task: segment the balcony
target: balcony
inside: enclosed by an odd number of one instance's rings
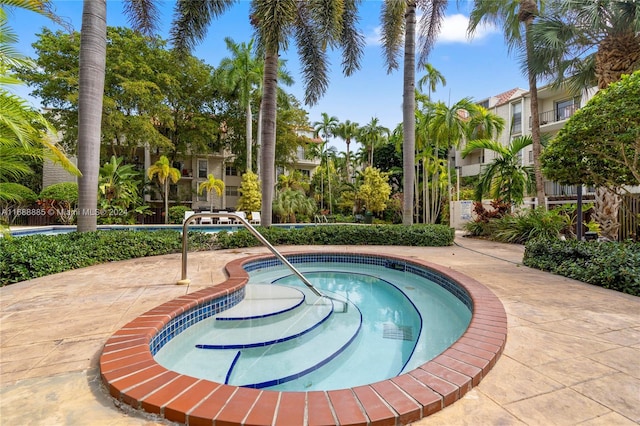
[[[577,105],[571,105],[563,107],[554,109],[554,110],[539,113],[540,121],[541,126],[564,121],[571,117],[579,109]],[[529,129],[532,125],[532,117],[529,117]]]

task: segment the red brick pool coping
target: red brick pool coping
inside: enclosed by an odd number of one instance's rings
[[[229,278],[220,284],[178,298],[158,306],[135,319],[116,332],[107,340],[99,361],[102,380],[112,397],[121,402],[172,421],[194,425],[220,426],[225,425],[363,425],[390,426],[410,423],[432,414],[455,402],[481,381],[496,363],[504,348],[507,336],[507,318],[503,305],[491,290],[468,276],[429,262],[385,255],[385,257],[421,266],[448,277],[466,290],[470,296],[474,307],[471,321],[467,330],[455,343],[442,353],[418,368],[396,377],[370,384],[341,390],[301,392],[286,392],[251,389],[222,384],[177,373],[166,369],[155,361],[150,350],[151,339],[173,318],[207,301],[233,293],[246,285],[249,276],[241,266],[248,262],[274,257],[266,255],[258,255],[235,260],[224,266]],[[376,256],[369,253],[333,252],[331,254]]]

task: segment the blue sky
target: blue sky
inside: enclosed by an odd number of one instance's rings
[[[528,88],[527,81],[520,69],[516,56],[508,54],[501,31],[496,28],[482,28],[471,41],[466,37],[467,19],[473,2],[462,0],[451,2],[438,40],[427,61],[443,74],[447,82],[445,87],[440,86],[432,96],[436,100],[453,103],[465,97],[480,100],[516,87]],[[402,68],[387,75],[379,40],[381,0],[363,0],[359,28],[367,39],[360,71],[349,77],[342,76],[339,51],[330,55],[332,66],[329,89],[315,106],[306,106],[311,124],[320,120],[322,111],[335,116],[341,121],[349,120],[364,125],[376,116],[381,124],[391,129],[402,121]],[[227,35],[237,42],[248,41],[254,33],[248,19],[249,1],[242,0],[209,27],[207,38],[197,46],[193,54],[211,65],[217,66],[221,59],[229,55],[223,40]],[[9,23],[19,37],[18,52],[33,57],[32,44],[43,27],[57,30],[62,28],[43,17],[24,11],[9,11]],[[82,0],[62,0],[54,2],[57,14],[70,22],[73,28],[79,31],[81,26]],[[281,56],[287,60],[287,68],[296,81],[293,87],[284,88],[302,101],[304,92],[295,45],[291,44],[289,50]],[[107,23],[111,26],[128,26],[121,1],[107,0]],[[173,2],[159,2],[161,12],[159,34],[166,38],[172,18]],[[332,143],[340,150],[345,150],[341,141],[336,140]],[[28,88],[17,92],[26,97]],[[416,79],[424,74],[417,72]],[[31,100],[36,106],[38,100]]]

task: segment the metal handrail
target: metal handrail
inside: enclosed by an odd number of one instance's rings
[[[188,217],[183,223],[182,246],[182,271],[181,280],[177,283],[184,284],[189,282],[187,275],[187,265],[188,227],[190,223],[198,219],[207,217],[211,218],[230,217],[239,222],[246,228],[264,245],[284,264],[316,295],[320,297],[327,297],[319,291],[280,253],[244,218],[236,214],[235,213],[196,213]]]

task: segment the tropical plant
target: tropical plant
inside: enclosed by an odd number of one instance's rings
[[[558,85],[566,83],[575,91],[588,88],[597,84],[599,89],[604,89],[624,75],[640,69],[640,12],[636,1],[626,0],[573,0],[555,3],[550,12],[532,27],[532,36],[535,47],[536,71],[549,75]],[[617,239],[619,197],[616,189],[598,185],[597,190],[596,214],[601,222],[603,236],[612,240]]]
[[[287,48],[290,37],[295,39],[300,55],[303,78],[306,87],[305,104],[314,105],[328,87],[328,75],[327,46],[343,49],[343,73],[349,75],[358,69],[364,43],[362,35],[356,31],[357,15],[356,2],[351,1],[327,2],[300,2],[292,1],[272,2],[252,1],[251,6],[251,20],[256,29],[256,42],[265,55],[261,128],[262,145],[261,149],[262,221],[263,226],[270,226],[271,222],[275,172],[277,82],[280,50]],[[204,39],[207,24],[230,7],[234,1],[197,2],[186,0],[181,0],[177,2],[176,23],[172,31],[176,47],[184,49],[191,48],[194,42]]]
[[[534,53],[533,40],[531,28],[535,19],[545,7],[546,0],[474,0],[474,7],[469,18],[468,34],[473,34],[481,23],[501,25],[509,51],[518,51],[521,55],[523,67],[528,77],[531,112],[531,132],[536,192],[538,204],[542,205],[545,198],[544,184],[541,166],[540,157],[542,150],[542,143],[540,129],[540,120],[538,100],[537,79],[538,75],[533,64],[534,60]]]
[[[509,145],[505,146],[498,142],[487,139],[470,141],[462,151],[463,158],[476,149],[485,149],[495,152],[497,156],[482,172],[474,194],[475,201],[481,201],[484,195],[487,194],[494,199],[501,199],[512,205],[517,205],[522,203],[524,195],[534,190],[535,182],[532,168],[521,164],[520,154],[523,149],[532,144],[532,136],[522,136],[512,140]]]
[[[251,104],[253,91],[260,86],[262,78],[263,61],[255,55],[254,38],[247,43],[235,43],[232,38],[226,37],[225,41],[227,49],[231,52],[232,57],[222,59],[219,66],[219,70],[223,73],[223,78],[232,91],[236,94],[239,104],[244,106],[246,115],[246,171],[252,171],[252,137],[253,133],[252,128],[253,117]]]
[[[338,118],[334,116],[330,116],[324,112],[321,114],[322,120],[313,123],[314,127],[314,131],[316,135],[322,138],[324,142],[320,146],[320,152],[321,164],[324,164],[326,169],[327,174],[329,199],[328,205],[330,213],[332,213],[331,181],[329,173],[329,169],[328,165],[329,161],[328,150],[328,142],[329,138],[334,136],[339,124]],[[321,181],[321,191],[323,195],[322,199],[324,203],[324,178]]]
[[[439,0],[408,0],[402,1],[388,0],[383,3],[382,14],[382,41],[388,72],[398,68],[398,54],[404,37],[403,121],[403,190],[405,194],[403,204],[403,224],[410,226],[413,222],[413,194],[415,175],[415,67],[416,60],[415,56],[416,12],[419,8],[423,12],[420,24],[419,40],[420,42],[418,63],[426,63],[426,57],[435,43],[446,8],[448,2]]]
[[[339,123],[334,131],[335,135],[341,138],[345,141],[346,146],[345,167],[345,172],[346,178],[350,183],[352,179],[350,168],[351,159],[350,146],[351,140],[357,137],[358,133],[359,125],[358,123],[352,122],[349,120],[344,121],[346,122]]]
[[[153,180],[156,176],[160,185],[164,190],[164,201],[165,223],[166,225],[168,222],[169,186],[170,181],[175,183],[180,179],[181,175],[180,171],[172,166],[168,158],[163,155],[158,161],[147,170],[147,175],[150,180]]]
[[[8,182],[0,183],[0,225],[11,225],[18,217],[22,216],[21,211],[23,209],[34,204],[38,199],[38,195],[29,188],[18,183]]]
[[[134,221],[136,213],[144,213],[148,208],[148,206],[143,206],[143,200],[141,194],[141,187],[145,176],[132,165],[128,164],[123,164],[123,159],[112,156],[109,162],[102,167],[99,172],[99,187],[98,185],[100,213],[103,221],[107,223],[124,223]]]
[[[296,215],[303,215],[309,217],[315,213],[316,207],[315,202],[301,191],[288,188],[278,192],[274,201],[273,208],[274,214],[280,217],[280,223],[296,223]]]
[[[241,211],[246,211],[251,212],[261,210],[261,201],[262,199],[260,189],[260,184],[258,180],[258,175],[252,172],[248,172],[243,174],[239,191],[241,194],[237,204],[237,209]]]
[[[391,193],[391,188],[388,182],[388,173],[380,172],[379,170],[372,167],[367,167],[363,173],[363,180],[357,191],[357,198],[361,200],[367,212],[371,212],[373,213],[383,211],[386,207],[387,202]]]
[[[79,198],[78,184],[71,182],[63,182],[48,186],[41,191],[39,195],[39,203],[47,215],[52,216],[56,216],[62,223],[67,225],[73,223],[77,215],[78,198]],[[89,215],[97,216],[95,207],[91,212],[84,212]]]
[[[199,194],[207,192],[210,203],[210,211],[213,211],[214,199],[213,194],[214,192],[220,197],[224,191],[225,185],[223,180],[215,178],[213,174],[208,174],[207,180],[200,183],[198,189]]]
[[[574,185],[586,184],[611,189],[620,194],[624,185],[640,185],[640,114],[640,70],[629,76],[624,76],[619,82],[613,83],[598,93],[582,108],[577,111],[567,122],[542,155],[543,169],[547,177],[563,184]],[[602,191],[597,191],[594,218],[600,225],[601,235],[612,240],[617,240],[619,224],[617,217],[617,211],[620,205],[620,197],[603,198],[606,193]]]
[[[363,154],[366,153],[366,157],[364,159],[364,164],[373,168],[374,155],[374,151],[377,146],[383,143],[383,141],[390,136],[390,130],[379,123],[379,119],[376,117],[372,117],[369,123],[360,128],[357,135],[357,139],[363,146]]]

